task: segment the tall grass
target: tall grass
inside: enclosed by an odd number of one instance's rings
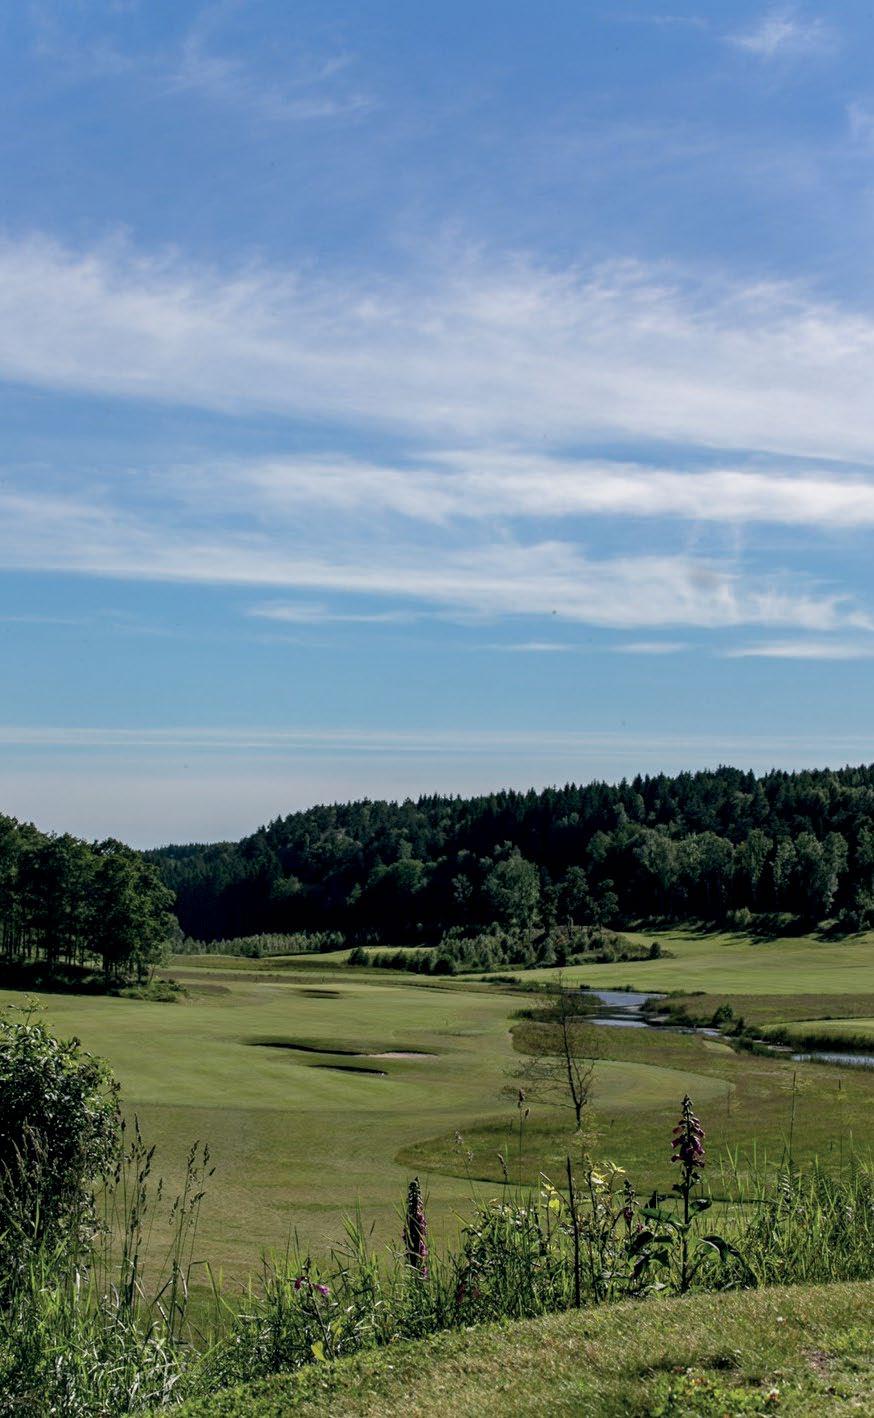
[[[487,1320],[523,1318],[653,1293],[874,1278],[874,1178],[856,1161],[834,1175],[823,1168],[735,1164],[732,1190],[741,1203],[719,1208],[719,1236],[712,1233],[710,1198],[701,1184],[704,1152],[689,1105],[687,1127],[694,1149],[686,1154],[680,1128],[674,1130],[679,1179],[673,1195],[640,1198],[621,1167],[568,1158],[560,1177],[530,1188],[512,1184],[505,1166],[503,1183],[484,1196],[472,1186],[470,1211],[454,1248],[437,1254],[427,1246],[427,1200],[414,1183],[398,1216],[397,1242],[387,1250],[373,1248],[360,1214],[348,1223],[344,1241],[321,1263],[296,1244],[267,1259],[243,1296],[213,1290],[213,1307],[204,1328],[193,1324],[190,1301],[199,1210],[210,1170],[208,1152],[192,1148],[183,1193],[170,1204],[152,1173],[153,1155],[135,1129],[118,1170],[99,1199],[99,1224],[93,1240],[73,1253],[32,1249],[0,1307],[0,1418],[53,1412],[81,1418],[153,1411],[187,1395],[210,1394],[221,1386]],[[155,1225],[169,1207],[172,1224],[166,1251],[157,1265],[145,1264],[156,1248]]]
[[[59,1413],[75,1418],[139,1412],[171,1403],[183,1379],[191,1376],[192,1358],[205,1339],[189,1325],[188,1313],[199,1210],[210,1171],[208,1149],[191,1147],[183,1189],[170,1208],[171,1229],[166,1253],[150,1280],[145,1261],[156,1221],[163,1209],[163,1188],[151,1178],[153,1155],[137,1129],[97,1201],[96,1227],[91,1205],[86,1206],[75,1244],[27,1244],[27,1230],[32,1228],[32,1211],[4,1189],[4,1234],[12,1227],[24,1255],[0,1306],[0,1415]]]
[[[746,1267],[754,1284],[804,1284],[871,1279],[874,1274],[874,1179],[870,1170],[853,1160],[840,1176],[830,1172],[817,1162],[802,1171],[785,1166],[764,1190],[764,1200],[748,1209],[740,1243]]]
[[[861,1032],[857,1033],[835,1031],[830,1033],[826,1024],[810,1029],[772,1025],[763,1030],[762,1037],[766,1042],[787,1045],[798,1051],[825,1051],[874,1057],[874,1034]]]

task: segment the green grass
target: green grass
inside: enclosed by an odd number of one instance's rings
[[[874,1116],[874,1072],[793,1063],[790,1059],[762,1057],[734,1051],[724,1041],[667,1030],[613,1029],[589,1025],[582,1032],[601,1056],[596,1068],[594,1097],[596,1136],[590,1145],[595,1154],[623,1165],[640,1190],[672,1185],[669,1134],[678,1099],[688,1090],[704,1118],[710,1157],[708,1180],[716,1196],[742,1195],[748,1173],[766,1157],[776,1164],[786,1153],[791,1128],[794,1160],[802,1162],[817,1156],[838,1167],[854,1152],[869,1155],[871,1141],[870,1117]],[[540,1171],[559,1179],[567,1150],[577,1151],[567,1116],[531,1101],[531,1113],[523,1128],[520,1157],[518,1134],[508,1138],[506,1115],[485,1119],[463,1131],[465,1149],[474,1155],[469,1165],[474,1176],[494,1183],[502,1177],[498,1151],[506,1156],[512,1177],[535,1182]],[[458,1168],[450,1132],[422,1141],[402,1155],[410,1168]],[[524,1021],[514,1027],[518,1048],[535,1048],[543,1027]],[[668,1101],[661,1104],[647,1091],[654,1076],[665,1085]]]
[[[310,1416],[343,1414],[347,1418],[425,1418],[452,1413],[499,1415],[503,1418],[589,1414],[604,1418],[676,1418],[774,1413],[807,1417],[874,1412],[874,1284],[855,1284],[709,1295],[624,1304],[526,1322],[444,1334],[420,1343],[407,1343],[217,1394],[177,1409],[178,1418],[283,1418],[290,1413]]]
[[[503,1145],[516,1122],[514,1072],[519,1060],[512,1043],[509,1017],[519,998],[487,987],[442,989],[369,977],[293,982],[236,975],[217,982],[205,979],[189,998],[172,1005],[82,996],[42,996],[49,1022],[62,1034],[79,1034],[86,1047],[108,1058],[120,1081],[126,1112],[138,1115],[145,1137],[157,1144],[156,1166],[171,1191],[178,1186],[189,1143],[207,1140],[217,1169],[204,1206],[199,1248],[204,1258],[239,1279],[256,1266],[261,1249],[284,1246],[292,1231],[319,1252],[343,1237],[343,1220],[358,1203],[380,1240],[398,1236],[397,1210],[414,1164],[429,1188],[429,1215],[436,1240],[456,1234],[458,1214],[469,1211],[470,1191],[453,1134],[475,1132],[486,1118]],[[640,1115],[670,1119],[686,1087],[705,1105],[719,1106],[727,1088],[723,1080],[698,1070],[620,1058],[599,1065],[597,1098],[610,1117],[627,1114],[630,1136]],[[382,1060],[351,1057],[337,1049],[370,1053],[419,1050],[430,1057]],[[547,1131],[563,1147],[569,1134],[565,1118],[552,1116]],[[263,1040],[297,1043],[324,1053],[255,1046]],[[441,1137],[438,1154],[418,1155],[422,1141]],[[380,1069],[386,1077],[347,1072],[348,1065]],[[20,1001],[22,996],[3,991],[0,1002]]]
[[[826,1019],[820,1018],[778,1021],[782,1026],[789,1037],[820,1036],[824,1038],[855,1039],[862,1043],[867,1042],[869,1046],[874,1045],[874,1017],[864,1018]]]
[[[180,1181],[187,1147],[195,1138],[208,1141],[216,1168],[203,1213],[199,1244],[205,1258],[240,1277],[256,1266],[261,1248],[283,1245],[294,1230],[318,1250],[343,1237],[343,1218],[359,1203],[380,1237],[395,1236],[408,1173],[395,1159],[399,1150],[432,1133],[462,1126],[501,1105],[504,1071],[514,1061],[507,1020],[514,1000],[490,989],[441,991],[403,983],[363,982],[344,976],[329,987],[253,977],[206,981],[203,990],[174,1005],[81,996],[42,995],[48,1021],[62,1035],[78,1034],[86,1047],[108,1058],[120,1081],[126,1112],[138,1115],[145,1137],[157,1143],[156,1167],[173,1189]],[[420,1050],[435,1057],[362,1062],[384,1070],[385,1078],[313,1066],[355,1061],[253,1046],[247,1040],[266,1037],[292,1038],[333,1049],[351,1048],[369,1052]],[[467,1185],[460,1179],[442,1175],[431,1182],[436,1231],[467,1201]],[[22,996],[2,991],[0,1003],[21,1002]]]
[[[742,1018],[747,1024],[758,1025],[782,1024],[791,1021],[861,1020],[874,1016],[874,994],[801,994],[757,995],[730,993],[704,993],[700,994],[672,994],[663,1007],[670,1013],[682,1012],[694,1022],[709,1023],[717,1009],[726,1004],[731,1006],[735,1019]]]
[[[196,1138],[209,1142],[216,1171],[205,1203],[198,1250],[233,1280],[249,1274],[264,1248],[283,1247],[293,1231],[318,1253],[343,1237],[343,1220],[358,1203],[378,1242],[398,1237],[397,1209],[413,1168],[429,1188],[429,1215],[436,1242],[452,1239],[471,1204],[465,1152],[474,1152],[471,1173],[489,1183],[500,1175],[497,1152],[506,1153],[514,1178],[518,1164],[514,1073],[526,1032],[511,1019],[521,997],[493,985],[339,968],[324,958],[233,962],[216,956],[188,958],[171,969],[190,994],[174,1005],[73,994],[42,996],[50,1025],[107,1058],[121,1081],[124,1107],[157,1146],[156,1166],[171,1193],[180,1183],[188,1147]],[[874,1075],[733,1053],[725,1043],[663,1031],[593,1029],[600,1056],[595,1075],[596,1152],[625,1166],[641,1188],[668,1180],[666,1135],[683,1093],[688,1091],[705,1117],[714,1157],[732,1150],[783,1155],[795,1093],[795,1154],[840,1162],[869,1139]],[[871,936],[836,945],[801,939],[754,945],[742,938],[677,931],[661,937],[678,958],[567,972],[595,983],[670,988],[712,980],[706,1008],[729,997],[750,1022],[775,1023],[843,1013],[856,1031],[874,1018],[874,947]],[[532,1099],[522,1144],[522,1177],[559,1172],[572,1137],[572,1118]],[[813,988],[794,958],[808,960],[808,973],[830,961],[827,986]],[[382,1060],[348,1057],[337,1049],[367,1054],[414,1051],[432,1056]],[[308,1045],[311,1052],[253,1046],[264,1039]],[[851,993],[856,976],[867,979],[869,995]],[[21,1002],[22,995],[2,991],[0,1002]],[[533,971],[522,978],[554,977],[554,972]],[[349,1070],[371,1068],[384,1077]]]
[[[216,953],[191,954],[185,953],[173,956],[167,970],[175,975],[178,970],[217,968],[223,970],[263,971],[274,969],[288,970],[293,969],[333,968],[346,965],[351,954],[351,948],[342,948],[334,950],[312,953],[272,954],[256,958],[248,956],[227,955]],[[431,948],[426,946],[401,946],[390,948],[390,953],[416,954]],[[385,953],[386,947],[365,947],[365,953],[370,956]]]
[[[624,932],[630,940],[641,945],[657,939],[674,957],[614,964],[574,966],[563,971],[566,979],[606,988],[631,984],[644,991],[698,990],[753,995],[874,993],[874,932],[835,941],[803,936],[766,941],[736,933],[705,933],[689,927],[675,930],[640,933]],[[524,972],[525,981],[553,980],[558,972],[552,967]]]

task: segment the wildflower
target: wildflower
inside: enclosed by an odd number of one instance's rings
[[[693,1111],[691,1099],[686,1095],[683,1101],[681,1116],[673,1132],[672,1139],[672,1161],[680,1161],[685,1168],[694,1169],[705,1165],[706,1156],[703,1142],[705,1134],[700,1121]]]
[[[323,1298],[327,1298],[330,1293],[329,1287],[323,1283],[317,1283],[314,1288]]]
[[[409,1264],[423,1279],[427,1279],[429,1272],[428,1267],[427,1226],[421,1190],[417,1176],[409,1185],[404,1230],[404,1245],[406,1257]]]
[[[295,1278],[293,1288],[298,1293],[306,1282],[307,1284],[305,1276],[299,1276]]]
[[[636,1195],[634,1189],[626,1175],[623,1185],[623,1203],[622,1214],[627,1226],[631,1226],[634,1220]]]
[[[555,1212],[560,1211],[562,1206],[562,1199],[556,1189],[549,1181],[544,1178],[542,1190],[542,1197],[547,1206],[548,1210]]]

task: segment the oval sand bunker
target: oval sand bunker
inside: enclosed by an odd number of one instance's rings
[[[384,1052],[368,1053],[365,1057],[377,1059],[390,1060],[410,1060],[434,1058],[435,1054],[422,1051],[382,1051]]]

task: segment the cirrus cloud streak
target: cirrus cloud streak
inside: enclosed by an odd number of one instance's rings
[[[267,412],[415,433],[417,440],[530,441],[548,445],[609,437],[635,438],[866,463],[874,447],[874,316],[819,299],[789,283],[710,281],[661,266],[630,262],[555,270],[523,258],[445,246],[392,279],[307,267],[272,268],[256,263],[228,271],[198,267],[175,256],[143,257],[121,241],[81,253],[36,236],[0,242],[0,377],[43,388],[194,406],[229,414]]]

